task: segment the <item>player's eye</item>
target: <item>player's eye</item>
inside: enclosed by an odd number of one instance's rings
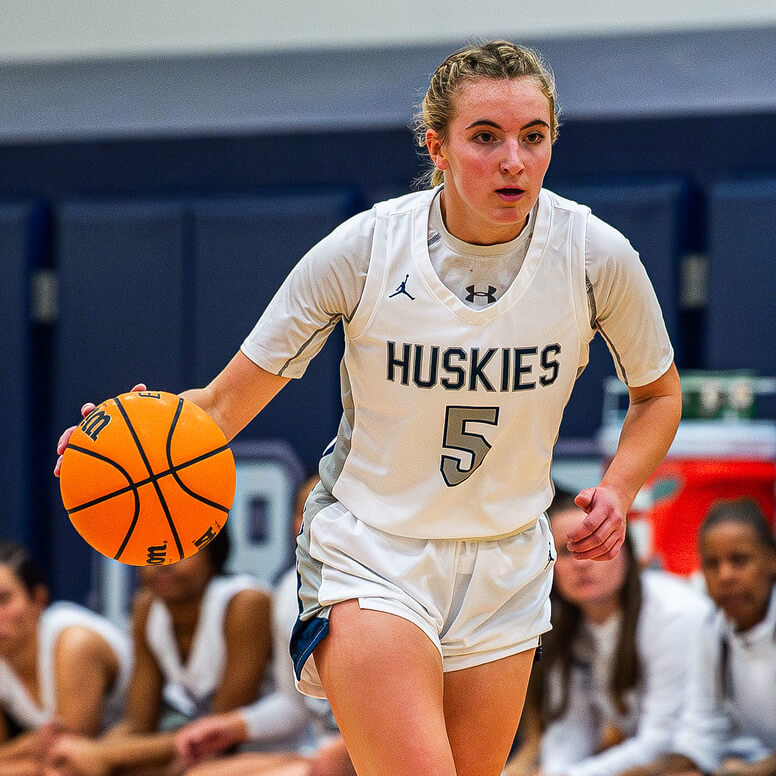
[[[534,131],[529,133],[525,137],[526,141],[531,144],[536,144],[541,142],[544,138],[544,133],[538,131]]]
[[[496,136],[492,133],[487,131],[483,131],[478,133],[474,136],[474,140],[478,142],[487,144],[496,140]]]

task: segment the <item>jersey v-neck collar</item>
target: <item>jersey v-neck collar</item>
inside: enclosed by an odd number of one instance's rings
[[[506,312],[523,294],[530,284],[543,256],[550,231],[552,208],[547,194],[543,189],[540,193],[534,229],[523,264],[515,278],[501,298],[487,307],[475,309],[468,306],[444,285],[434,269],[428,249],[428,228],[430,207],[441,186],[431,190],[425,206],[414,211],[414,216],[412,246],[413,262],[428,288],[435,297],[457,317],[471,324],[484,324],[494,320]]]

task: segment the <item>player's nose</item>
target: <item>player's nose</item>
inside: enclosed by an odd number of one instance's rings
[[[524,168],[524,164],[519,143],[516,139],[509,139],[502,145],[503,153],[499,163],[500,172],[505,175],[513,176],[522,172]]]

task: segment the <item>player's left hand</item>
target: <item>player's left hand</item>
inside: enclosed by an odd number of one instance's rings
[[[567,547],[576,559],[610,560],[616,556],[625,538],[627,507],[621,497],[613,490],[600,486],[582,490],[575,499],[575,504],[588,514],[576,529],[568,534]]]
[[[106,776],[110,773],[111,767],[104,755],[98,742],[78,736],[69,734],[60,735],[47,753],[42,764],[41,773],[45,776]]]

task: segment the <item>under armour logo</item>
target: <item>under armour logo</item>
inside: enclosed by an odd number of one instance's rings
[[[393,293],[389,295],[388,299],[389,298],[396,296],[400,294],[404,294],[412,300],[416,299],[406,290],[406,285],[409,275],[407,274],[404,279]]]
[[[465,288],[469,292],[465,300],[469,302],[474,302],[476,297],[485,297],[488,304],[493,304],[496,300],[495,292],[497,291],[497,288],[491,285],[487,286],[488,291],[477,291],[475,285],[471,285]]]

